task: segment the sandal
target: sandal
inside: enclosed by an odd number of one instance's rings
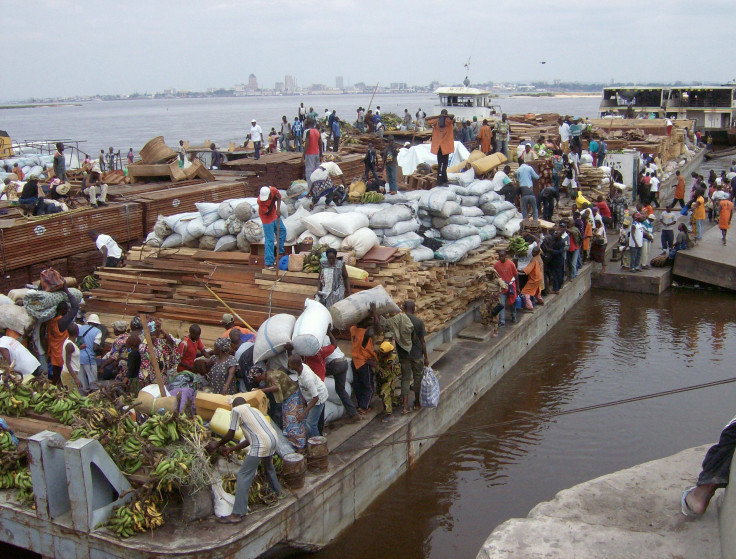
[[[402,409],[401,414],[402,415],[407,415],[413,412],[412,411],[411,409]]]
[[[696,485],[685,490],[682,495],[681,500],[681,511],[684,516],[688,518],[696,518],[700,517],[704,513],[698,513],[692,510],[687,503],[686,498],[689,493],[697,487]]]
[[[242,522],[245,518],[245,516],[235,516],[232,515],[224,517],[217,517],[216,520],[218,523],[229,524],[236,524]]]

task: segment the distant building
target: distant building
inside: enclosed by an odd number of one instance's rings
[[[278,91],[284,91],[285,87],[285,86],[284,82],[275,82],[275,90]]]
[[[327,88],[322,84],[313,84],[310,86],[310,90],[315,91],[323,91]]]
[[[390,85],[390,89],[394,90],[398,90],[407,89],[407,84],[404,82],[392,82]]]
[[[255,90],[259,89],[257,79],[255,75],[251,73],[249,76],[248,81],[248,89]]]
[[[297,82],[296,83],[296,78],[292,75],[285,75],[284,86],[285,84],[285,91],[290,92],[292,92],[296,90]]]
[[[339,89],[343,89],[344,87],[343,76],[337,76],[336,79],[336,88]]]

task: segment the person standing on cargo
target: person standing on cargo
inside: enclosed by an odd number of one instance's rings
[[[290,142],[290,138],[292,131],[291,125],[288,121],[287,117],[283,114],[281,123],[280,134],[280,147],[281,151],[291,151]]]
[[[68,301],[63,301],[56,306],[56,315],[47,322],[42,325],[42,331],[45,327],[45,347],[47,356],[52,367],[52,373],[51,382],[57,385],[61,384],[61,373],[64,364],[63,351],[64,342],[68,337],[67,329],[77,315],[79,308],[79,303],[70,293],[65,282],[61,292],[65,293]]]
[[[484,154],[489,155],[491,151],[491,147],[492,131],[487,119],[484,119],[478,133],[478,138],[480,146],[480,149]]]
[[[277,450],[278,442],[277,435],[267,418],[257,409],[250,406],[243,397],[235,397],[232,402],[231,420],[228,432],[218,441],[211,441],[205,448],[206,452],[212,454],[232,440],[239,426],[244,436],[242,441],[236,446],[222,448],[221,452],[226,456],[231,452],[240,450],[249,445],[250,449],[237,474],[235,501],[232,512],[229,516],[218,518],[218,522],[233,524],[241,522],[248,513],[248,495],[259,466],[262,463],[272,489],[279,500],[285,497],[281,489],[273,463],[273,456]]]
[[[280,217],[281,195],[278,190],[274,187],[263,186],[260,191],[258,202],[259,215],[262,222],[264,233],[264,242],[265,264],[268,270],[275,270],[274,243],[274,238],[278,226],[279,238],[278,255],[284,254],[284,245],[287,234],[286,229]]]
[[[369,320],[367,319],[361,323],[350,328],[351,341],[352,345],[351,351],[354,380],[353,386],[356,396],[358,414],[365,415],[369,408],[374,392],[374,371],[377,365],[377,357],[373,345],[373,337],[374,331],[372,326],[365,327]]]
[[[500,310],[499,317],[499,326],[505,326],[505,309],[508,301],[511,313],[511,322],[516,322],[516,309],[515,302],[517,295],[517,290],[518,284],[517,277],[518,273],[515,264],[507,258],[507,251],[502,249],[498,253],[498,259],[493,266],[501,279],[507,286],[500,294],[500,303],[504,308]]]
[[[582,145],[581,141],[582,133],[582,127],[577,116],[573,120],[573,124],[569,126],[570,136],[570,146],[572,150],[576,150],[579,155],[582,151]]]
[[[104,149],[100,149],[100,154],[98,158],[98,164],[101,171],[105,171],[106,169],[106,161]]]
[[[303,130],[304,130],[302,122],[298,117],[295,117],[294,122],[292,125],[292,132],[294,140],[294,151],[301,153],[303,150]]]
[[[570,150],[570,126],[562,117],[558,117],[558,130],[560,137],[561,148],[564,155],[568,154]]]
[[[388,194],[394,194],[398,193],[397,178],[398,165],[397,160],[397,150],[393,136],[390,136],[383,151],[382,156],[385,174],[385,179],[389,186]]]
[[[534,194],[533,183],[533,179],[539,179],[539,175],[535,171],[528,163],[524,162],[518,169],[516,174],[520,189],[521,205],[521,209],[524,221],[528,216],[528,207],[531,206],[534,221],[538,220],[538,213],[537,202]]]
[[[496,151],[504,154],[508,159],[508,143],[510,135],[510,126],[507,119],[507,115],[504,113],[500,122],[498,122],[495,129]]]
[[[301,102],[299,107],[298,110],[298,120],[303,123],[306,119],[307,112],[303,102]]]
[[[331,131],[333,143],[333,152],[338,152],[341,136],[340,124],[340,120],[336,115],[332,122],[331,127]]]
[[[55,177],[64,182],[66,181],[66,166],[64,154],[64,144],[61,142],[57,142],[56,145],[57,150],[54,155],[53,160],[53,168]]]
[[[307,128],[305,138],[303,157],[305,168],[305,177],[310,188],[311,188],[311,176],[314,171],[320,164],[322,160],[323,150],[323,146],[319,130],[316,128],[315,121],[311,119],[307,121]]]
[[[438,160],[437,185],[446,185],[448,181],[447,170],[450,154],[454,153],[454,115],[449,115],[447,109],[442,109],[440,116],[434,116],[427,119],[427,124],[433,128],[431,143],[431,153],[436,155]]]
[[[256,160],[260,159],[260,153],[263,137],[263,133],[261,127],[257,124],[256,119],[252,119],[251,124],[251,128],[248,136],[249,140],[253,142],[254,148],[254,157]]]
[[[115,155],[114,150],[112,146],[111,147],[110,145],[109,150],[107,155],[108,171],[114,171],[116,167],[115,160]]]

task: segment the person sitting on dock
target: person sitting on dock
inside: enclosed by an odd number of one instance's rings
[[[89,197],[91,207],[96,208],[99,206],[107,206],[106,197],[108,189],[108,185],[102,182],[101,177],[101,171],[99,166],[93,165],[91,172],[83,177],[81,188],[83,193]]]
[[[260,191],[259,197],[257,203],[264,233],[264,255],[266,268],[270,270],[275,270],[274,265],[276,260],[274,256],[274,239],[277,235],[277,227],[278,229],[278,256],[284,254],[284,244],[287,236],[287,232],[280,214],[282,197],[278,190],[274,187],[263,186]]]
[[[102,266],[114,268],[118,266],[122,256],[122,250],[112,237],[108,235],[98,233],[96,230],[93,229],[88,231],[88,236],[94,241],[97,248],[103,255]]]
[[[192,324],[189,328],[188,335],[182,340],[177,349],[180,356],[180,361],[177,367],[177,371],[192,371],[195,359],[201,355],[208,358],[212,356],[212,352],[206,349],[201,339],[201,327],[196,324]]]
[[[278,499],[284,498],[273,463],[273,456],[277,449],[278,436],[268,420],[259,410],[250,406],[243,397],[235,397],[232,402],[231,420],[228,432],[218,441],[211,441],[205,448],[206,452],[212,454],[231,441],[234,437],[237,429],[241,426],[244,438],[237,446],[221,448],[220,452],[226,456],[231,452],[236,452],[250,445],[250,449],[237,474],[235,501],[232,512],[229,516],[218,518],[219,522],[233,524],[241,522],[248,513],[248,497],[251,485],[260,464],[264,465],[265,472],[271,486]]]
[[[43,192],[39,185],[36,175],[31,175],[24,185],[18,200],[18,204],[22,211],[26,212],[33,216],[46,215]]]
[[[709,504],[717,489],[727,487],[729,483],[731,465],[736,447],[736,416],[723,428],[718,443],[709,448],[702,463],[702,468],[697,480],[696,485],[685,490],[681,498],[681,513],[688,518],[696,518],[702,516],[707,509]]]

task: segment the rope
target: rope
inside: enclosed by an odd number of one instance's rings
[[[277,270],[277,280],[275,280],[269,290],[268,318],[272,317],[271,316],[272,308],[272,298],[273,292],[276,286],[288,273],[288,271],[284,271],[284,274],[279,276]]]
[[[547,419],[600,409],[672,395],[736,382],[736,377],[705,383],[624,399],[557,412],[551,412],[538,416],[543,419]],[[529,420],[528,415],[526,417],[461,429],[456,429],[439,433],[371,445],[333,450],[332,454],[344,452],[350,452],[410,443],[418,441],[434,439],[446,436],[483,431],[497,427],[505,426],[523,422]]]
[[[0,226],[0,251],[2,254],[2,274],[4,275],[8,270],[7,261],[5,251],[4,229]]]

